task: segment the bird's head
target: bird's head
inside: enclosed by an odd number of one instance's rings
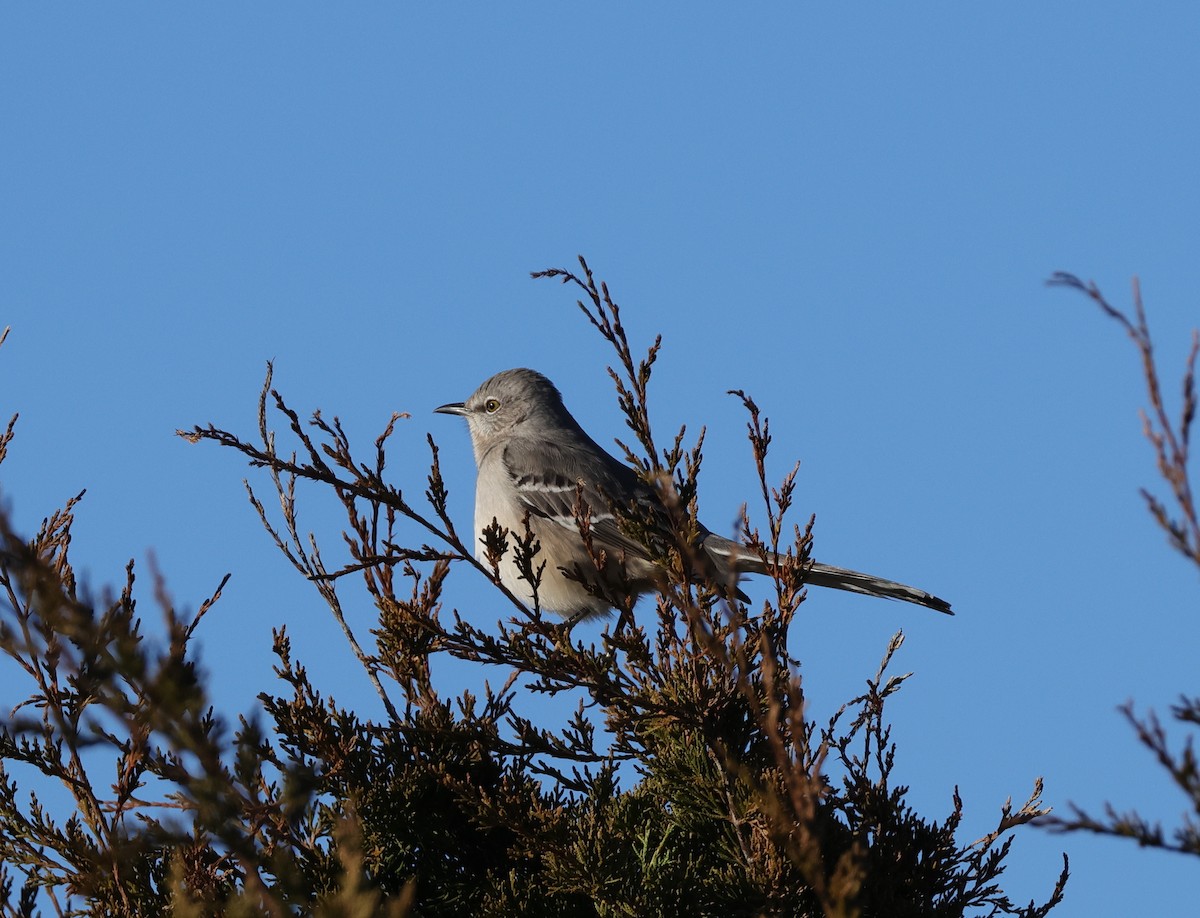
[[[577,426],[563,405],[561,394],[549,379],[534,370],[520,368],[502,371],[486,380],[463,402],[445,404],[435,409],[437,413],[457,415],[466,418],[477,460],[495,444],[512,437],[569,426]]]

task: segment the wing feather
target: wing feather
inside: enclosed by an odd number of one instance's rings
[[[631,470],[604,453],[605,462],[596,464],[594,454],[589,456],[585,474],[585,463],[569,450],[549,442],[529,443],[522,439],[514,439],[505,447],[502,462],[523,506],[534,516],[575,533],[580,530],[575,510],[580,496],[587,506],[592,536],[597,546],[611,553],[623,553],[628,557],[650,559],[646,547],[623,533],[613,509],[613,500],[620,495],[630,495],[647,510],[654,514],[663,512],[658,496]],[[536,462],[530,452],[537,449]]]

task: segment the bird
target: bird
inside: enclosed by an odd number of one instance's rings
[[[499,560],[499,580],[519,600],[574,620],[608,615],[613,609],[614,582],[606,582],[595,557],[619,561],[620,590],[635,597],[662,587],[665,573],[646,544],[623,530],[617,508],[635,508],[638,516],[668,525],[664,500],[634,469],[610,455],[586,433],[565,405],[558,389],[546,376],[532,369],[520,368],[502,371],[485,380],[465,401],[440,405],[434,412],[465,418],[477,468],[475,500],[475,531],[480,535],[495,522],[517,538],[524,534],[526,521],[541,550],[533,565],[544,563],[537,589],[521,574],[511,549]],[[853,570],[813,562],[803,577],[807,584],[913,603],[953,616],[949,602],[921,589]],[[771,573],[761,555],[698,524],[692,555],[703,562],[720,583],[735,583],[741,575]],[[585,508],[591,551],[581,531],[579,507]],[[476,557],[486,563],[484,538],[478,538]]]

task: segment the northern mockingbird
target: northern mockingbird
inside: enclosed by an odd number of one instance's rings
[[[490,377],[464,402],[441,405],[435,412],[462,416],[467,422],[478,471],[475,507],[475,528],[477,535],[495,521],[516,537],[524,535],[525,519],[542,548],[534,563],[546,562],[536,596],[540,607],[576,619],[609,613],[613,605],[601,595],[593,595],[581,580],[589,581],[602,592],[616,584],[599,584],[600,574],[580,532],[577,504],[581,497],[588,511],[593,549],[623,564],[624,588],[639,594],[654,590],[663,582],[662,571],[645,546],[623,532],[613,507],[639,506],[650,517],[666,514],[659,496],[629,467],[609,455],[581,427],[565,407],[559,392],[547,377],[528,369],[511,369]],[[851,570],[813,563],[805,579],[810,584],[915,603],[952,615],[949,603],[922,590]],[[751,551],[700,526],[696,547],[719,579],[732,583],[740,573],[768,573],[764,560]],[[520,576],[510,548],[501,561],[498,574],[506,589],[532,606],[534,593],[529,582]],[[477,556],[484,561],[483,539],[478,540]]]

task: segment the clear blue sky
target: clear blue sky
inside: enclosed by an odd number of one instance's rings
[[[1164,712],[1180,692],[1197,693],[1197,573],[1169,551],[1136,494],[1155,474],[1135,413],[1144,400],[1135,352],[1082,297],[1042,286],[1060,268],[1097,280],[1119,305],[1140,274],[1172,397],[1200,299],[1200,6],[1189,3],[936,3],[895,5],[641,5],[360,4],[6,5],[0,13],[0,318],[14,329],[0,356],[0,410],[23,414],[2,481],[3,499],[28,529],[84,486],[74,558],[94,586],[118,582],[126,559],[155,557],[180,603],[195,607],[227,570],[234,578],[202,630],[203,656],[226,714],[249,710],[270,679],[270,628],[285,623],[317,683],[372,715],[378,707],[317,595],[278,556],[246,505],[235,455],[178,441],[174,429],[208,421],[250,435],[265,361],[296,408],[340,415],[365,452],[394,409],[413,413],[394,439],[390,475],[415,495],[422,488],[426,430],[439,438],[460,524],[470,522],[473,467],[461,423],[429,413],[503,367],[531,365],[557,380],[576,416],[603,443],[624,432],[603,370],[610,356],[559,286],[526,275],[585,255],[613,288],[637,340],[666,337],[652,398],[660,429],[709,425],[701,513],[719,531],[754,492],[741,412],[725,390],[744,387],[773,418],[776,475],[802,458],[798,520],[815,511],[817,557],[919,584],[953,600],[959,616],[814,590],[795,635],[816,717],[859,690],[896,628],[908,634],[897,668],[917,672],[893,705],[902,776],[923,814],[945,815],[956,783],[967,803],[966,841],[990,829],[1006,796],[1022,800],[1039,774],[1051,805],[1113,803],[1172,821],[1182,808],[1115,710],[1127,698]],[[1017,901],[1046,897],[1066,849],[1074,872],[1060,916],[1183,914],[1195,906],[1195,861],[1108,841],[1024,831],[1019,836],[1004,887]],[[493,622],[504,608],[466,571],[448,597],[471,620]],[[311,493],[304,522],[334,555],[341,523],[329,499]],[[352,588],[347,610],[364,636],[375,612]],[[11,670],[0,669],[0,704],[18,692]],[[462,668],[444,668],[446,688],[476,678]]]

